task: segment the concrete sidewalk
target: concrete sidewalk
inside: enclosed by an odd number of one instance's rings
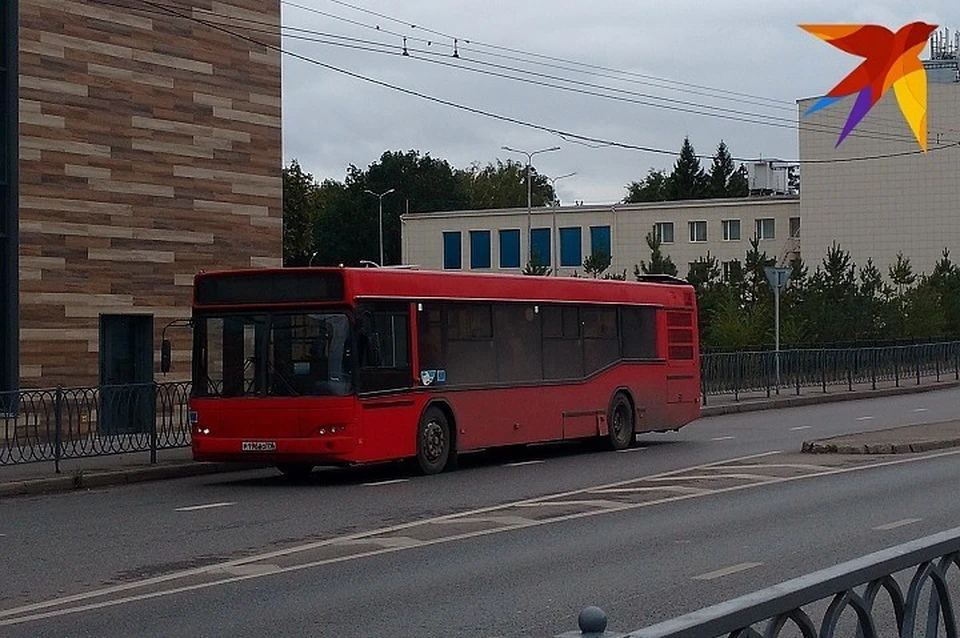
[[[157,463],[150,464],[150,452],[138,452],[96,457],[60,460],[60,473],[56,474],[54,461],[20,464],[0,467],[0,498],[100,487],[164,479],[179,478],[234,471],[244,471],[266,467],[261,464],[202,463],[193,461],[190,447],[157,451]]]
[[[190,447],[158,451],[156,464],[151,464],[149,452],[129,453],[107,456],[62,460],[57,475],[53,461],[0,466],[0,498],[55,492],[140,482],[264,468],[263,464],[200,463],[192,460]],[[732,395],[710,396],[702,411],[704,417],[727,414],[939,390],[960,387],[960,381],[937,382],[930,380],[919,385],[880,386],[874,391],[870,386],[854,385],[853,392],[846,387],[829,386],[826,394],[819,388],[803,388],[800,396],[791,393],[794,389],[782,388],[779,396],[772,392],[768,399],[765,392],[743,393],[736,402]],[[805,452],[846,454],[915,452],[960,445],[960,420],[947,423],[911,426],[804,443]]]

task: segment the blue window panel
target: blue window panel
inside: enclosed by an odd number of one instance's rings
[[[487,269],[491,267],[491,235],[490,231],[470,231],[470,238],[471,254],[470,259],[471,269]]]
[[[590,228],[591,244],[591,254],[596,254],[602,251],[608,256],[612,256],[611,247],[611,237],[610,226],[596,226]]]
[[[444,269],[462,269],[462,263],[461,232],[443,232],[443,265]]]
[[[530,262],[536,265],[551,265],[551,232],[549,228],[539,228],[531,230],[531,255]]]
[[[581,265],[582,259],[582,234],[580,227],[572,227],[559,229],[560,241],[560,265],[576,267]]]
[[[520,268],[520,230],[499,230],[500,244],[500,268]]]

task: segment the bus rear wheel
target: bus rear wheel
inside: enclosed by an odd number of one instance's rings
[[[620,450],[628,448],[634,440],[634,415],[632,406],[629,400],[622,392],[618,392],[614,397],[610,407],[608,418],[608,445],[614,450]]]
[[[447,467],[452,455],[452,443],[451,426],[444,412],[436,407],[430,407],[424,412],[418,425],[416,458],[419,468],[425,474],[436,474],[441,472]]]
[[[276,467],[283,474],[292,480],[297,481],[304,481],[309,478],[314,468],[314,466],[308,463],[278,463]]]

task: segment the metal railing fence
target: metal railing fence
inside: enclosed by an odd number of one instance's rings
[[[878,383],[892,383],[898,387],[907,383],[920,384],[924,378],[942,380],[949,378],[960,381],[960,341],[893,346],[838,349],[798,349],[775,351],[718,353],[701,355],[701,379],[704,404],[709,403],[709,396],[731,395],[738,401],[741,394],[763,392],[768,396],[775,392],[792,391],[799,395],[802,388],[818,388],[825,393],[830,386],[845,386],[850,390],[863,385],[876,389]]]
[[[589,607],[580,614],[580,631],[561,634],[562,638],[585,636],[617,638],[707,638],[726,636],[733,638],[751,638],[801,635],[805,638],[831,638],[842,635],[870,638],[880,635],[895,635],[903,638],[916,636],[958,638],[957,581],[960,577],[960,527],[871,554],[709,607],[626,634],[606,631],[607,618],[600,608]]]
[[[88,388],[64,388],[25,390],[0,394],[0,466],[34,462],[54,462],[58,473],[60,460],[124,453],[149,451],[155,463],[157,450],[190,445],[190,429],[188,409],[190,382],[137,384]]]

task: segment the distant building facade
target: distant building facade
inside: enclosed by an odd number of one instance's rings
[[[840,145],[836,147],[839,131],[853,104],[852,97],[800,120],[800,156],[802,161],[801,214],[804,221],[803,247],[804,259],[812,269],[835,242],[850,253],[852,261],[860,267],[870,258],[886,277],[889,266],[896,262],[898,250],[910,259],[915,273],[930,272],[946,247],[955,261],[960,258],[960,78],[955,49],[944,59],[928,62],[928,152],[923,154],[898,106],[894,90],[890,90]],[[799,100],[801,115],[817,98]]]
[[[795,195],[596,206],[538,207],[528,216],[526,208],[518,209],[409,213],[402,217],[402,261],[424,268],[436,269],[519,273],[530,260],[547,265],[559,276],[584,275],[583,261],[592,254],[602,251],[611,256],[610,274],[626,272],[631,278],[635,265],[650,261],[650,249],[645,239],[650,232],[660,239],[662,253],[671,257],[682,277],[687,275],[690,263],[709,254],[720,261],[726,273],[735,260],[742,264],[752,238],[758,236],[760,250],[781,263],[787,263],[799,254],[800,202]]]
[[[152,380],[158,367],[160,335],[167,323],[190,315],[192,277],[201,269],[281,266],[281,73],[279,52],[280,34],[279,0],[184,0],[165,10],[129,0],[101,4],[75,0],[5,0],[2,119],[4,126],[3,232],[1,305],[0,391],[14,387],[72,386]],[[190,330],[170,329],[166,335],[174,342],[174,370],[189,375]],[[212,26],[244,33],[253,22],[256,44]]]

